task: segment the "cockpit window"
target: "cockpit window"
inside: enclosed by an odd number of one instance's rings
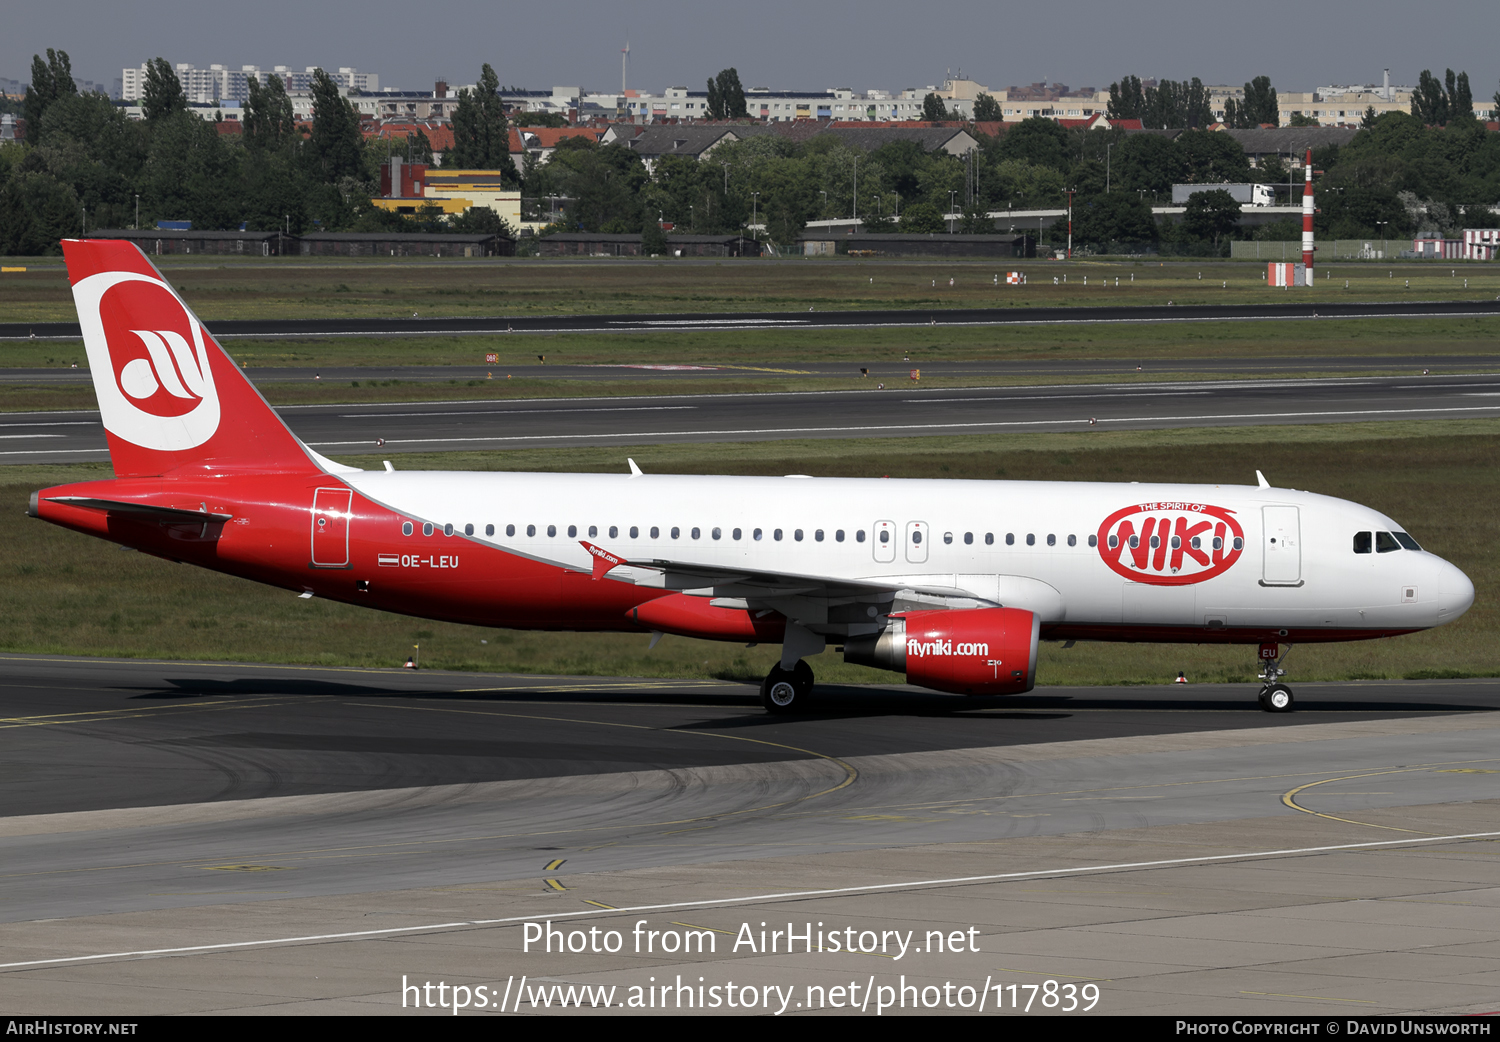
[[[1353,552],[1357,554],[1368,554],[1372,552],[1373,546],[1373,536],[1371,532],[1359,532],[1354,535],[1353,540]]]
[[[1422,549],[1413,538],[1404,532],[1396,532],[1392,534],[1404,549],[1416,551],[1420,551]]]
[[[1385,553],[1401,550],[1401,545],[1391,533],[1381,531],[1375,533],[1376,549],[1378,553]]]

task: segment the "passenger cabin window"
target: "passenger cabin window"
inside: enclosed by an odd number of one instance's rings
[[[577,534],[577,525],[569,525],[567,530],[568,538],[576,538]]]
[[[1077,541],[1075,535],[1069,534],[1067,538],[1067,545],[1071,547],[1076,546]]]
[[[444,526],[444,536],[452,536],[454,531],[454,527],[452,523],[446,523]]]
[[[882,544],[888,544],[890,541],[890,534],[888,530],[882,530],[879,534],[879,539]]]
[[[557,529],[555,525],[547,525],[547,536],[550,538],[555,538],[557,533]]]
[[[865,534],[864,530],[859,530],[856,534],[856,541],[862,544],[865,540]]]
[[[950,532],[945,532],[943,538],[945,545],[951,545],[953,541],[953,534]]]
[[[1055,534],[1048,534],[1046,542],[1048,546],[1056,546],[1056,538]]]
[[[966,532],[964,535],[964,543],[967,545],[972,545],[973,541],[973,532]]]
[[[1028,533],[1026,537],[1026,545],[1031,546],[1035,545],[1035,535],[1032,533]]]
[[[629,538],[635,539],[639,537],[639,530],[638,526],[631,526],[629,530]]]
[[[526,529],[526,533],[528,537],[534,537],[536,534],[536,526],[533,524],[529,524]]]
[[[993,545],[994,541],[994,537],[993,533],[986,533],[984,539],[985,545]]]
[[[1097,535],[1091,534],[1088,538],[1088,544],[1090,548],[1097,547],[1097,541],[1098,543]]]
[[[845,531],[841,529],[835,531],[835,541],[840,542],[845,541]]]
[[[773,530],[773,539],[776,541],[781,541],[783,537],[783,530],[779,529]]]
[[[591,525],[588,529],[588,536],[591,538],[596,538],[598,534],[598,530],[597,526]]]
[[[508,524],[506,527],[505,532],[508,537],[514,537],[516,529],[514,524]]]
[[[485,535],[488,537],[493,537],[495,533],[495,526],[492,524],[487,524],[485,528]]]
[[[413,532],[413,524],[409,521],[402,523],[402,534],[405,536],[410,536]]]
[[[466,523],[464,530],[464,534],[467,536],[473,536],[475,529],[473,523]]]
[[[618,538],[618,526],[610,526],[608,530],[609,539]]]
[[[1356,554],[1371,554],[1373,547],[1373,533],[1369,532],[1360,532],[1353,535],[1353,552]]]
[[[1007,546],[1014,545],[1015,538],[1013,533],[1007,533],[1005,537],[1005,543]]]

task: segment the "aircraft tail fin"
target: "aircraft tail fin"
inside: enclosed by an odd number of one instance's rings
[[[156,476],[186,465],[201,463],[227,467],[273,471],[318,471],[321,460],[297,439],[144,254],[131,242],[106,240],[64,240],[63,249],[112,462],[118,477]]]

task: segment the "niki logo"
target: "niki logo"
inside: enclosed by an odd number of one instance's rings
[[[1104,562],[1117,573],[1134,582],[1155,585],[1185,585],[1205,581],[1228,570],[1242,555],[1245,535],[1232,510],[1207,504],[1182,502],[1154,502],[1125,507],[1108,516],[1097,531],[1097,549]]]
[[[203,329],[172,290],[162,281],[139,273],[111,271],[89,276],[73,288],[105,428],[111,433],[141,447],[163,451],[188,450],[204,443],[217,431],[221,412]]]

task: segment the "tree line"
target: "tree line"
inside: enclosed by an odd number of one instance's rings
[[[639,233],[671,221],[679,231],[735,235],[755,222],[773,242],[792,243],[810,221],[859,217],[867,230],[924,233],[1026,232],[1056,243],[1066,235],[1065,222],[1006,219],[1014,210],[1061,209],[1072,198],[1074,245],[1220,255],[1235,236],[1296,240],[1301,224],[1294,218],[1252,229],[1241,226],[1239,206],[1223,192],[1198,192],[1181,220],[1158,220],[1150,207],[1168,201],[1172,184],[1289,183],[1290,171],[1273,157],[1255,168],[1232,134],[1195,128],[1171,134],[1069,128],[1045,117],[1024,120],[991,137],[971,127],[979,146],[967,157],[927,151],[911,140],[864,151],[832,133],[799,142],[771,133],[755,134],[714,149],[705,159],[666,156],[648,172],[639,155],[623,143],[600,145],[592,136],[565,138],[545,164],[528,157],[515,169],[495,71],[485,64],[475,89],[462,91],[452,124],[456,141],[443,160],[450,167],[498,170],[522,191],[526,219],[552,222],[551,230]],[[409,217],[376,207],[378,167],[394,147],[419,160],[431,157],[429,142],[364,142],[356,113],[329,76],[314,74],[312,126],[306,132],[295,123],[284,85],[274,76],[251,86],[242,133],[230,135],[191,114],[170,66],[159,59],[149,65],[142,121],[129,121],[106,97],[76,91],[65,52],[34,60],[26,142],[0,147],[0,254],[55,252],[59,239],[98,227],[129,227],[162,219],[189,219],[199,228],[365,230],[502,231],[493,210],[444,219],[435,208]],[[1500,137],[1462,113],[1468,78],[1459,74],[1423,87],[1422,115],[1372,115],[1347,146],[1317,149],[1320,236],[1399,237],[1428,227],[1449,234],[1463,226],[1495,225],[1488,208],[1500,200]],[[1187,125],[1207,99],[1198,80],[1145,88],[1130,76],[1111,86],[1112,106],[1151,113],[1150,119]],[[1275,108],[1275,89],[1261,76],[1249,83],[1235,120],[1259,126]],[[737,71],[729,68],[711,81],[710,109],[732,117],[745,102]],[[1433,120],[1426,106],[1447,100],[1447,121]]]

